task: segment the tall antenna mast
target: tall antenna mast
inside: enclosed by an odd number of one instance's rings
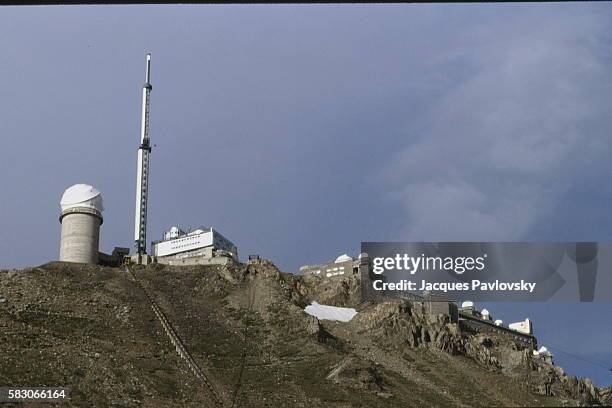
[[[143,88],[140,145],[138,151],[137,183],[136,196],[135,221],[135,248],[138,255],[146,254],[146,233],[147,221],[148,199],[149,167],[151,148],[149,133],[150,93],[152,89],[150,82],[150,71],[151,55],[147,53],[146,60],[146,79]]]

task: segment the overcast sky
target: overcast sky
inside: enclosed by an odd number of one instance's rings
[[[356,254],[362,240],[612,240],[612,132],[612,4],[557,4],[185,6],[100,6],[0,7],[0,198],[0,267],[23,267],[57,259],[59,248],[59,200],[64,189],[75,183],[90,183],[102,191],[105,207],[101,246],[107,252],[114,246],[132,246],[136,163],[145,54],[152,52],[151,139],[156,146],[152,152],[149,239],[157,239],[168,226],[212,225],[236,243],[243,258],[252,252],[273,260],[283,271],[296,272],[300,265],[328,260],[342,253]],[[500,306],[490,307],[504,320],[533,317],[537,333],[556,340],[560,348],[612,365],[612,305]],[[558,355],[562,365],[601,384],[611,384],[611,372]],[[570,323],[581,336],[557,334]]]

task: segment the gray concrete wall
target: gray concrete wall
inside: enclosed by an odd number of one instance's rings
[[[173,255],[161,257],[156,257],[156,262],[161,264],[172,265],[224,265],[235,261],[231,258],[226,256],[217,256],[213,247],[208,247],[197,250],[190,251]]]
[[[531,346],[534,349],[538,341],[534,336],[515,331],[504,326],[497,326],[492,322],[488,320],[483,320],[470,314],[459,311],[459,321],[461,325],[467,327],[476,332],[485,332],[501,334],[509,338]]]
[[[99,251],[98,258],[98,263],[104,266],[117,267],[123,265],[123,258],[129,255],[129,248],[115,247],[110,255]]]
[[[156,259],[157,263],[162,264],[178,266],[199,265],[226,265],[231,262],[234,262],[232,258],[226,257],[214,257],[212,258],[196,257],[180,259],[177,259],[169,257],[158,257]]]
[[[425,309],[426,313],[432,316],[441,315],[445,315],[449,316],[452,323],[458,323],[458,309],[457,305],[451,302],[443,301],[436,301],[426,300],[425,303]]]
[[[60,254],[59,261],[93,264],[98,264],[99,236],[102,219],[87,209],[80,211],[72,209],[60,217],[61,227]]]

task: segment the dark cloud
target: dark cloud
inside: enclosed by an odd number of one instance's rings
[[[586,12],[577,16],[566,9],[558,13],[511,13],[477,21],[475,25],[466,27],[457,46],[450,48],[445,58],[439,58],[433,70],[439,73],[452,72],[455,66],[464,67],[459,79],[437,82],[445,88],[432,107],[406,131],[415,139],[406,144],[383,173],[382,179],[387,180],[398,198],[403,201],[408,216],[404,232],[412,239],[453,240],[514,240],[529,239],[529,232],[540,218],[550,213],[572,185],[581,182],[585,167],[603,160],[610,153],[609,132],[612,122],[607,101],[612,94],[609,78],[611,73],[609,30],[606,16]]]

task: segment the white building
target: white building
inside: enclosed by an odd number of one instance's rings
[[[527,318],[523,321],[509,324],[509,328],[516,331],[526,334],[532,335],[533,333],[532,322]]]
[[[185,264],[218,263],[209,261],[214,258],[232,258],[238,261],[238,256],[237,247],[228,239],[211,227],[201,227],[189,232],[185,232],[175,225],[163,233],[163,240],[152,242],[152,254],[157,258],[157,262],[171,264]]]
[[[300,266],[299,273],[301,275],[312,275],[326,278],[335,277],[342,277],[346,275],[351,275],[357,273],[358,271],[359,264],[364,254],[360,255],[357,260],[346,254],[342,254],[334,260],[323,264],[309,265]]]

